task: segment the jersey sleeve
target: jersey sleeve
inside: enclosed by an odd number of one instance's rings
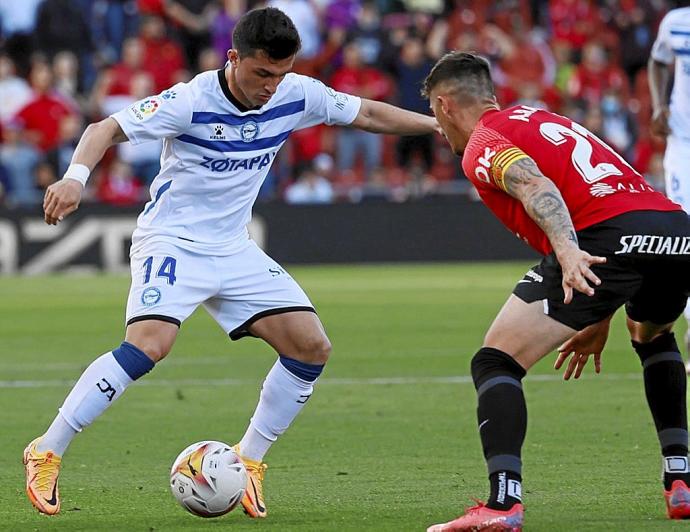
[[[463,157],[463,168],[468,176],[492,187],[506,191],[504,180],[506,172],[515,162],[530,157],[526,153],[516,146],[508,139],[496,130],[483,125],[474,132],[466,152],[469,157],[466,165]]]
[[[304,128],[320,124],[335,125],[349,125],[355,120],[361,105],[361,99],[356,96],[336,91],[316,79],[304,76],[299,77],[304,90],[305,100],[305,110],[304,115],[298,127]]]
[[[671,36],[669,26],[669,17],[668,13],[663,19],[660,25],[657,37],[652,47],[651,56],[653,60],[666,64],[673,64],[675,60],[675,55],[671,43]]]
[[[192,114],[191,98],[187,84],[180,83],[156,96],[150,96],[134,103],[122,110],[111,115],[118,123],[132,144],[137,144],[152,140],[177,136],[188,128],[191,124]]]

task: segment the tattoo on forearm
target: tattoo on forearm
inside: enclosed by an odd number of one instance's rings
[[[577,245],[578,241],[569,212],[561,195],[554,183],[543,175],[532,159],[526,158],[518,161],[510,166],[504,176],[504,185],[507,192],[512,196],[520,200],[528,214],[546,234],[555,249],[559,243],[573,244]]]

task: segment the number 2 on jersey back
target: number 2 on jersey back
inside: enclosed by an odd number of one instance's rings
[[[157,277],[166,278],[169,285],[174,285],[176,278],[175,272],[176,268],[176,259],[168,256],[164,257],[157,271],[156,275]],[[153,268],[154,257],[152,256],[144,260],[144,279],[143,284],[147,284],[151,279],[151,275]]]
[[[602,162],[593,166],[591,160],[593,150],[592,141],[597,142],[603,147],[607,149],[620,160],[620,156],[604,143],[598,140],[584,127],[576,123],[572,122],[572,128],[553,122],[545,122],[540,125],[540,132],[542,136],[555,145],[560,145],[566,142],[568,138],[574,139],[574,144],[571,154],[571,158],[574,166],[586,183],[591,184],[613,175],[620,176],[624,173],[612,163]]]

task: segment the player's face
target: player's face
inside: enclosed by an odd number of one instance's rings
[[[432,90],[429,96],[433,113],[442,129],[444,136],[455,154],[461,156],[466,146],[467,140],[460,132],[453,119],[453,109],[454,103],[451,98],[445,95],[439,95],[438,92]]]
[[[250,103],[250,107],[261,106],[267,103],[276,91],[279,85],[287,73],[291,72],[295,59],[294,55],[282,60],[273,60],[262,50],[257,51],[253,54],[240,58],[235,50],[230,50],[228,57],[233,66],[235,81],[244,98]]]

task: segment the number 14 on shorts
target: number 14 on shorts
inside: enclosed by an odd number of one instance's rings
[[[176,270],[176,260],[174,257],[166,256],[161,261],[156,271],[156,277],[162,278],[166,278],[169,285],[174,285],[176,278],[175,272]],[[151,279],[151,275],[154,269],[154,261],[155,257],[151,256],[146,259],[143,264],[144,276],[143,284],[149,283]]]

